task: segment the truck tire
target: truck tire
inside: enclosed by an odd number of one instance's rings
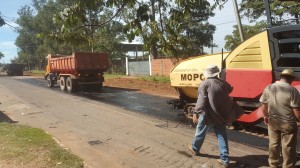
[[[60,89],[64,91],[65,89],[66,91],[66,78],[64,77],[60,77]]]
[[[98,85],[98,91],[102,91],[103,83],[102,83]]]
[[[78,85],[77,80],[71,79],[71,77],[67,77],[66,80],[66,88],[68,92],[74,92],[78,91]]]
[[[50,75],[48,75],[47,78],[47,85],[50,89],[51,88],[54,86],[54,81],[52,81]]]

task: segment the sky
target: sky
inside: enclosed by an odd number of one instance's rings
[[[228,0],[223,9],[222,10],[216,9],[215,13],[216,13],[215,17],[209,19],[209,23],[216,25],[216,31],[214,35],[214,42],[219,47],[213,48],[213,52],[221,52],[222,48],[224,47],[225,41],[224,39],[226,35],[232,34],[233,29],[233,25],[236,25],[236,20],[233,5],[233,0]],[[5,26],[0,27],[0,52],[4,53],[4,57],[0,61],[2,63],[10,63],[10,60],[17,56],[18,48],[14,44],[16,39],[18,35],[14,30],[7,25],[3,25]],[[13,22],[19,17],[17,13],[20,8],[25,5],[31,5],[33,0],[1,0],[0,5],[0,10],[1,16],[5,15],[6,22],[13,26],[18,26]],[[209,53],[211,52],[211,49],[205,47],[205,51]],[[242,20],[242,24],[246,24],[247,20]],[[238,4],[241,0],[237,0]]]
[[[17,55],[18,50],[16,46],[14,44],[16,39],[18,35],[12,28],[7,25],[3,25],[5,26],[0,27],[0,50],[4,55],[4,59],[3,57],[0,61],[2,63],[10,63],[10,60],[16,57]],[[18,25],[13,22],[19,17],[17,13],[20,8],[25,5],[31,5],[32,0],[1,0],[0,3],[0,11],[1,15],[5,20],[7,23],[13,26],[17,26]],[[4,15],[5,17],[2,16]]]

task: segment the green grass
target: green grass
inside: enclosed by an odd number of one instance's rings
[[[126,75],[116,74],[111,74],[105,73],[104,76],[105,79],[116,78],[126,77]]]
[[[41,77],[45,75],[45,71],[32,70],[30,71],[24,71],[24,75],[36,76]]]
[[[64,168],[82,168],[84,164],[82,159],[74,155],[69,151],[63,148],[56,143],[50,135],[39,129],[20,125],[16,124],[0,123],[0,142],[1,146],[0,158],[0,162],[3,162],[12,164],[16,167],[20,166],[29,167],[44,167],[49,168],[53,167]]]
[[[137,76],[134,78],[146,81],[158,82],[165,83],[170,83],[170,79],[169,76],[147,76],[139,77],[141,76]],[[127,77],[127,75],[113,74],[105,74],[104,77],[105,79],[116,78]]]
[[[33,70],[31,70],[30,73],[36,74],[40,74],[44,75],[45,73],[45,71]]]
[[[137,77],[135,78],[147,81],[157,82],[166,83],[170,83],[170,80],[169,76],[146,76],[142,77]],[[104,76],[105,79],[118,78],[127,77],[127,75],[119,74],[111,74],[105,73]],[[30,71],[31,74],[36,75],[44,75],[45,73],[45,71],[41,71],[34,70]]]
[[[147,76],[145,77],[141,77],[142,80],[149,81],[157,82],[164,83],[170,83],[170,78],[167,76]]]

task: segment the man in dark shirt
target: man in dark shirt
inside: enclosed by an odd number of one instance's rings
[[[234,120],[245,112],[235,103],[229,95],[233,89],[230,84],[222,80],[217,77],[220,71],[216,65],[210,65],[205,69],[204,74],[206,80],[201,83],[198,89],[198,97],[193,117],[193,121],[196,125],[197,122],[196,132],[192,144],[187,147],[194,153],[192,154],[198,155],[200,150],[202,146],[207,132],[210,127],[213,128],[218,140],[220,156],[219,163],[225,167],[229,167],[229,153],[227,136],[226,129],[226,124],[234,121]]]

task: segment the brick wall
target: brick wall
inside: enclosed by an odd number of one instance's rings
[[[171,69],[181,60],[174,58],[168,58],[166,59],[153,59],[151,65],[152,75],[156,75],[169,76]]]

